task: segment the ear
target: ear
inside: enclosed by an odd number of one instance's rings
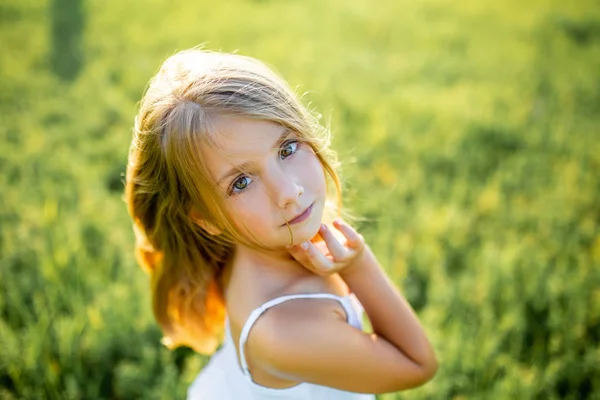
[[[199,213],[198,213],[194,210],[190,211],[190,216],[194,222],[204,230],[211,235],[217,236],[218,235],[222,233],[220,229],[219,229],[211,223],[201,217]]]

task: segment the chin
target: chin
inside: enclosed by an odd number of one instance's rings
[[[291,229],[293,234],[293,244],[296,245],[306,241],[312,241],[322,239],[318,233],[322,222],[324,204],[321,204],[319,209],[313,210],[313,212],[309,219],[299,224],[291,225]],[[282,227],[287,231],[287,226]]]
[[[306,226],[299,228],[301,229],[296,229],[292,226],[293,241],[293,245],[297,245],[303,242],[312,240],[318,232],[319,226],[315,228],[312,226]],[[284,227],[286,236],[289,238],[287,231],[287,228]],[[289,245],[289,242],[285,245]]]
[[[296,230],[293,230],[294,234],[294,244],[299,244],[305,241],[313,241],[315,238],[320,239],[319,231],[321,224],[321,219],[316,219],[315,217],[315,221],[309,221],[311,222],[300,229]]]

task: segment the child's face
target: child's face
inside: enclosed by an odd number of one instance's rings
[[[218,183],[218,191],[224,196],[230,217],[241,233],[250,238],[245,232],[250,230],[264,245],[274,248],[291,245],[289,230],[285,221],[290,222],[294,244],[311,239],[317,232],[320,226],[326,198],[326,183],[324,170],[319,160],[310,146],[301,142],[296,134],[275,123],[236,117],[224,117],[217,125],[218,137],[215,138],[216,147],[205,146],[202,150],[202,155],[211,174]]]

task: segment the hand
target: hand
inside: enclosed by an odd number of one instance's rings
[[[308,241],[301,244],[289,247],[288,250],[293,257],[303,266],[317,275],[324,276],[336,273],[346,273],[360,266],[360,257],[363,253],[365,248],[364,238],[351,227],[342,221],[336,220],[333,225],[342,235],[343,244],[338,240],[330,228],[326,225],[322,224],[318,233],[324,240],[314,242]]]

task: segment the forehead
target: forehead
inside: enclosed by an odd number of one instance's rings
[[[213,125],[214,131],[209,140],[202,147],[202,155],[208,169],[214,179],[218,179],[229,170],[245,162],[250,162],[269,153],[280,137],[288,129],[272,122],[230,116],[221,118]]]

